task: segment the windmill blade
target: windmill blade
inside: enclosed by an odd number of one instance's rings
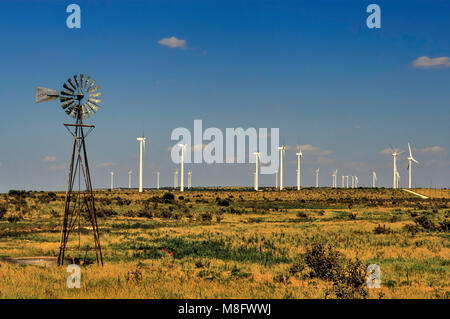
[[[410,143],[408,143],[409,154],[411,158],[412,157],[412,153],[410,145]]]
[[[87,87],[91,78],[92,77],[88,76],[87,77],[84,88],[87,89]]]
[[[81,80],[80,83],[81,83],[80,87],[83,88],[84,84],[84,74],[81,74],[80,78],[81,76]]]
[[[46,102],[47,101],[56,100],[59,96],[58,92],[55,90],[42,87],[36,87],[36,97],[35,99],[36,103]]]
[[[74,90],[65,83],[64,82],[63,86],[65,89],[73,93],[74,93]]]
[[[413,161],[418,164],[419,164],[419,161],[415,160],[417,159],[411,158],[412,160]]]
[[[88,89],[88,93],[93,93],[98,90],[99,90],[100,86],[97,85],[97,86],[91,89]]]
[[[80,86],[80,82],[78,76],[79,75],[74,75],[74,78],[78,89]]]
[[[77,105],[76,104],[75,101],[72,100],[70,101],[65,102],[61,105],[63,109],[65,109],[69,107],[73,107]]]
[[[70,85],[71,85],[74,90],[78,89],[77,88],[75,84],[71,78],[69,78],[68,81]]]
[[[96,81],[97,80],[92,80],[90,84],[88,85],[87,89],[89,92],[89,89],[93,87],[95,85]]]
[[[70,96],[69,97],[61,96],[60,98],[60,102],[64,102],[72,100],[74,100],[74,98]]]
[[[86,104],[90,106],[95,112],[98,111],[98,110],[100,106],[94,103],[95,102],[88,101]]]
[[[61,90],[60,93],[62,95],[68,96],[72,96],[74,95],[73,92]]]
[[[94,97],[98,97],[102,95],[102,93],[100,92],[95,93],[91,94],[90,92],[89,97],[89,98]]]
[[[90,98],[87,100],[92,101],[96,103],[100,103],[101,101],[101,99]]]

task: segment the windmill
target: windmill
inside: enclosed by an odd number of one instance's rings
[[[332,174],[332,186],[333,188],[337,188],[337,177],[338,171],[339,170],[335,169]]]
[[[114,172],[110,172],[110,190],[112,191],[114,188]]]
[[[174,172],[174,188],[178,188],[178,170],[177,168]]]
[[[258,190],[258,182],[259,168],[260,154],[261,153],[257,152],[252,153],[256,156],[256,164],[255,171],[254,188],[257,192]]]
[[[319,168],[317,168],[314,173],[315,173],[316,187],[316,188],[319,187]]]
[[[300,190],[301,188],[301,163],[300,163],[302,156],[303,158],[302,152],[300,149],[298,153],[296,153],[297,159],[297,190]]]
[[[191,184],[192,178],[192,171],[190,171],[187,173],[188,177],[188,189],[191,189],[191,185],[193,184]]]
[[[128,173],[129,177],[128,175],[129,179],[128,188],[131,189],[131,183],[132,171],[131,169]]]
[[[372,187],[375,188],[376,186],[377,176],[375,171],[373,171],[372,174]]]
[[[160,173],[158,170],[157,175],[157,189],[161,188],[160,187]]]
[[[359,181],[358,176],[355,176],[355,188],[358,188],[358,183]]]
[[[409,153],[408,161],[409,179],[409,185],[408,185],[411,190],[412,186],[412,162],[416,162],[414,163],[419,164],[419,162],[415,159],[413,157],[411,148],[410,143],[408,143]]]
[[[355,186],[355,176],[351,176],[352,180],[351,178],[351,188],[354,188]]]
[[[184,190],[184,151],[186,147],[186,144],[179,144],[179,145],[181,149],[181,160],[180,177],[180,191],[183,192]]]
[[[145,139],[144,134],[143,132],[142,137],[137,137],[137,141],[139,141],[140,151],[139,155],[140,159],[139,164],[139,192],[142,192],[143,190],[143,152],[145,152],[145,147],[146,137]]]
[[[345,184],[344,182],[345,178],[344,174],[343,176],[342,174],[342,188],[344,188]]]
[[[67,80],[63,85],[63,89],[58,94],[58,91],[41,87],[36,87],[36,103],[39,103],[59,99],[63,110],[70,116],[75,119],[75,124],[64,124],[73,137],[72,153],[69,167],[68,182],[65,200],[64,217],[61,233],[58,260],[58,265],[63,265],[65,254],[68,249],[69,237],[78,225],[78,259],[81,259],[81,238],[82,222],[88,219],[92,228],[94,240],[94,248],[96,256],[97,264],[103,263],[96,212],[86,148],[85,139],[93,129],[94,125],[83,124],[83,120],[92,116],[99,108],[100,98],[101,94],[95,80],[89,76],[79,75],[75,75]],[[78,190],[76,190],[76,183],[78,180]]]
[[[397,157],[404,152],[398,152],[398,150],[391,147],[393,159],[393,187],[394,189],[398,188],[398,184],[399,184],[397,179],[399,176],[399,174],[397,168]]]
[[[278,170],[275,170],[276,184],[276,189],[278,189]]]
[[[278,148],[280,152],[280,173],[279,171],[280,179],[280,191],[283,190],[283,161],[285,153],[286,146],[285,148],[284,144],[283,146],[279,147]]]
[[[347,176],[349,175],[345,176],[346,180],[346,188],[349,188],[349,176]]]

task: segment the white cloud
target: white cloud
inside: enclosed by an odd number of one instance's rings
[[[445,151],[445,148],[438,146],[431,146],[433,147],[428,147],[421,149],[414,149],[414,151],[421,153],[435,154],[442,153]]]
[[[56,161],[56,157],[52,156],[46,156],[40,161],[43,162],[54,162]]]
[[[158,41],[159,44],[165,46],[167,46],[171,48],[186,48],[187,46],[186,40],[182,40],[177,38],[173,36],[169,38],[164,38]]]
[[[442,56],[444,57],[431,58],[427,56],[422,56],[413,61],[413,66],[416,68],[423,68],[442,67],[450,67],[450,57]]]
[[[303,145],[298,145],[294,148],[302,150],[302,154],[304,152],[310,153],[314,155],[323,156],[329,155],[334,152],[331,150],[327,150],[319,148],[321,147],[314,146],[310,144],[307,144]]]

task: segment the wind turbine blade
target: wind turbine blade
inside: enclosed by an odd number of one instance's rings
[[[412,157],[411,146],[410,148],[410,143],[408,143],[409,154],[411,158]]]

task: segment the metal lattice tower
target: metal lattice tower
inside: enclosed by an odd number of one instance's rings
[[[66,252],[71,250],[78,251],[78,260],[81,260],[82,249],[81,244],[81,235],[83,224],[87,222],[92,228],[94,243],[94,249],[82,248],[86,251],[85,258],[88,250],[94,250],[96,255],[97,264],[103,264],[102,250],[101,249],[95,204],[86,149],[85,139],[95,126],[91,125],[83,124],[83,120],[95,114],[99,107],[101,93],[98,91],[99,87],[94,80],[81,74],[80,76],[76,75],[63,84],[64,89],[59,93],[55,90],[38,87],[36,97],[37,103],[59,99],[62,107],[68,115],[75,119],[75,124],[64,124],[73,137],[72,153],[70,163],[65,201],[64,218],[61,231],[60,244],[58,258],[58,264],[63,265]],[[73,248],[68,248],[69,236],[77,229],[78,231],[78,240],[77,247]]]

